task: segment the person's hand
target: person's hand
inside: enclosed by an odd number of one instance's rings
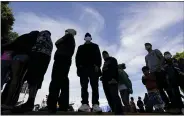
[[[95,65],[95,72],[98,72],[99,71],[99,67]]]
[[[114,79],[113,79],[107,83],[111,84],[116,84],[118,82]]]

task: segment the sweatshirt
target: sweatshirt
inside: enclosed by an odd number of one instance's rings
[[[100,50],[98,45],[94,43],[90,43],[88,44],[84,44],[79,46],[76,54],[76,64],[77,68],[82,67],[94,67],[94,65],[98,66],[100,69],[102,61]]]
[[[102,70],[103,72],[102,71],[102,76],[101,80],[105,82],[111,81],[112,79],[116,79],[114,80],[119,81],[118,76],[118,65],[117,61],[114,57],[110,57],[106,59],[105,60],[104,65]]]
[[[54,59],[56,60],[57,57],[63,57],[67,58],[72,59],[73,53],[74,55],[75,45],[75,41],[73,35],[69,34],[67,34],[65,35],[57,41],[56,42],[55,44],[57,49],[55,53]]]
[[[153,72],[160,71],[162,66],[164,62],[164,58],[161,52],[157,49],[156,49],[154,50],[153,50],[149,53],[147,54],[145,58],[146,64],[146,66],[148,66],[150,70],[150,72]]]
[[[145,76],[145,74],[142,78],[142,82],[146,87],[148,91],[150,91],[156,89],[157,89],[156,79],[150,72],[149,74]]]

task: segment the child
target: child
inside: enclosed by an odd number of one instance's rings
[[[130,106],[130,111],[133,113],[137,112],[135,102],[134,104],[134,99],[135,98],[131,97]]]
[[[146,86],[148,93],[148,104],[153,105],[156,111],[163,112],[164,112],[163,107],[164,109],[164,104],[163,100],[162,100],[158,90],[157,87],[156,82],[156,78],[149,72],[149,68],[146,66],[145,65],[142,69],[142,71],[144,74],[143,78],[142,76],[142,81],[145,86]]]

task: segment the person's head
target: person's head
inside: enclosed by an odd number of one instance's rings
[[[149,67],[145,66],[142,68],[143,75],[144,74],[145,75],[149,74]]]
[[[85,36],[84,40],[88,43],[91,42],[92,38],[90,33],[86,33]]]
[[[151,43],[145,43],[145,49],[148,51],[152,50],[152,46]]]
[[[141,100],[141,97],[139,95],[138,100]]]
[[[130,101],[134,101],[134,98],[133,97],[129,98],[132,100]]]
[[[125,63],[121,63],[123,64],[119,64],[119,68],[124,69],[126,69],[126,67]]]
[[[74,36],[78,34],[77,33],[76,30],[72,29],[68,29],[66,30],[65,31],[65,35],[70,34]]]
[[[170,52],[166,51],[164,54],[164,58],[167,60],[172,58],[172,56]]]
[[[109,53],[107,51],[103,51],[102,54],[104,60],[105,60],[109,57]]]

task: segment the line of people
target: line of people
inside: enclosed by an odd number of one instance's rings
[[[27,81],[29,85],[29,97],[26,103],[19,106],[14,107],[12,111],[31,111],[34,107],[34,103],[37,92],[41,87],[44,77],[51,59],[51,55],[53,48],[53,44],[51,38],[51,33],[46,30],[41,32],[37,31],[33,31],[27,34],[22,35],[12,42],[2,45],[3,52],[2,57],[2,79],[1,88],[7,81],[7,77],[11,77],[10,78],[2,94],[2,103],[11,106],[15,106],[16,102],[17,102],[21,87],[24,81]],[[81,90],[81,99],[82,97],[81,106],[78,110],[83,112],[87,112],[91,109],[89,105],[88,96],[89,98],[88,88],[89,81],[92,89],[92,112],[100,112],[102,111],[99,105],[99,92],[98,87],[99,77],[102,82],[103,88],[110,107],[115,114],[123,114],[123,106],[121,102],[121,99],[126,108],[125,110],[126,112],[130,111],[129,95],[133,93],[132,84],[127,73],[123,70],[127,67],[123,64],[118,65],[117,60],[113,57],[111,57],[107,51],[103,51],[102,54],[104,60],[104,64],[101,71],[102,59],[100,50],[98,45],[92,42],[92,37],[90,33],[86,33],[84,38],[85,42],[84,44],[79,46],[77,50],[77,53],[75,58],[77,70],[77,74],[80,78]],[[57,111],[56,105],[58,102],[60,111],[68,111],[69,105],[69,80],[68,75],[72,61],[72,57],[74,53],[76,45],[75,42],[75,38],[74,38],[77,33],[74,29],[67,29],[64,36],[56,41],[55,45],[57,49],[54,56],[54,62],[52,70],[51,81],[49,87],[49,93],[47,103],[49,112],[54,113]],[[160,85],[158,89],[165,104],[167,104],[167,96],[164,96],[163,92],[161,85],[163,85],[163,79],[165,73],[160,72],[156,69],[163,69],[160,64],[169,63],[170,60],[166,61],[159,50],[151,50],[151,43],[146,43],[146,48],[149,53],[146,57],[146,63],[147,67],[142,71],[145,73],[145,77],[147,77],[147,74],[152,74],[152,73],[156,75],[157,85]],[[154,92],[155,87],[150,89],[152,90],[148,90],[149,98],[154,100],[158,102],[158,92]],[[145,78],[145,86],[149,85],[149,79]],[[175,92],[178,93],[176,85],[172,85],[172,89],[174,87]],[[176,97],[171,97],[174,101]],[[183,74],[181,70],[179,74]],[[165,65],[164,69],[167,70]],[[155,99],[155,93],[157,96]]]
[[[142,82],[146,87],[148,92],[148,101],[146,105],[148,108],[154,106],[154,108],[158,111],[164,112],[164,108],[165,110],[172,109],[178,109],[178,113],[182,113],[182,111],[184,107],[182,100],[181,95],[179,88],[184,89],[183,87],[184,83],[184,78],[183,61],[184,59],[180,59],[180,62],[173,58],[170,52],[165,52],[164,55],[157,49],[153,50],[151,44],[146,42],[145,47],[148,52],[148,53],[145,58],[146,66],[143,67],[142,70],[143,73]]]

